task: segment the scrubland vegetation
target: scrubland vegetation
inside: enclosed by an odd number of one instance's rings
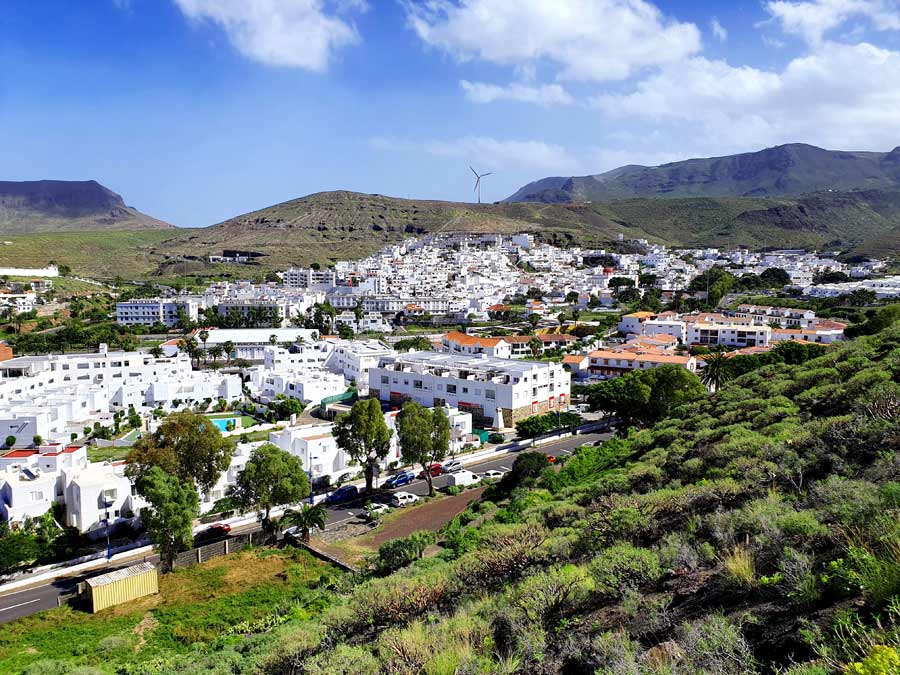
[[[754,364],[711,395],[697,391],[647,429],[629,429],[598,447],[583,447],[559,469],[523,452],[511,472],[439,533],[439,554],[421,557],[426,541],[394,545],[382,566],[332,584],[328,606],[316,617],[286,621],[273,630],[251,625],[226,639],[198,641],[194,658],[155,666],[122,662],[97,667],[103,672],[156,673],[391,674],[493,674],[508,673],[628,675],[735,674],[825,675],[832,673],[887,675],[900,670],[900,328],[892,324],[871,335],[793,360]]]

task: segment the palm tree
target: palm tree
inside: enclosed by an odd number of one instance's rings
[[[571,315],[573,319],[574,323],[573,331],[578,328],[577,327],[577,322],[580,317],[582,311],[576,308],[571,311]]]
[[[203,344],[203,348],[206,349],[206,344],[209,337],[209,331],[204,329],[200,331],[198,335],[199,339]]]
[[[164,352],[160,345],[154,345],[149,351],[150,355],[157,359],[162,357]]]
[[[226,356],[228,364],[230,365],[232,356],[235,346],[234,342],[229,340],[230,341],[225,341],[222,345],[222,347]]]
[[[327,511],[324,505],[320,504],[313,505],[305,504],[297,510],[292,509],[285,512],[279,523],[282,528],[289,526],[295,526],[299,528],[301,532],[301,540],[307,544],[310,540],[310,532],[316,528],[324,530],[327,518]]]
[[[734,376],[733,368],[733,364],[724,352],[719,351],[710,354],[704,357],[705,366],[700,374],[701,381],[712,391],[717,391]]]
[[[221,345],[213,345],[208,351],[213,360],[213,365],[215,366],[219,358],[223,357],[224,350]]]

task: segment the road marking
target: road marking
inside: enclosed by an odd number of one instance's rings
[[[0,608],[0,612],[7,611],[14,609],[37,602],[41,601],[41,598],[36,599],[3,608]]]
[[[503,471],[510,471],[511,469],[505,466],[500,466],[499,469]]]

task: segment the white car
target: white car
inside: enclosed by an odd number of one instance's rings
[[[419,500],[418,496],[414,494],[402,491],[393,494],[391,500],[391,505],[397,507],[402,507],[413,504]]]
[[[499,480],[505,475],[505,471],[496,470],[488,470],[480,474],[480,478],[488,480]]]
[[[390,508],[387,504],[377,503],[373,503],[366,508],[364,515],[367,520],[375,520],[389,512]]]

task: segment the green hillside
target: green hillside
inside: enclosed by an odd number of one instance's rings
[[[75,654],[69,646],[33,672],[66,673],[75,663],[91,666],[90,673],[328,675],[498,674],[707,675],[896,675],[900,664],[900,332],[896,306],[882,310],[882,332],[831,348],[788,345],[765,357],[740,357],[727,363],[727,371],[741,375],[710,395],[687,371],[671,366],[633,374],[591,389],[590,400],[604,410],[625,406],[635,423],[648,425],[597,447],[584,447],[557,469],[538,453],[520,453],[510,473],[441,532],[437,548],[421,559],[412,553],[403,567],[400,544],[381,560],[401,568],[389,574],[374,571],[333,583],[321,615],[279,607],[236,630],[223,626],[218,636],[193,631],[185,612],[173,645],[149,662],[119,647],[133,639],[132,623],[120,620],[115,651],[87,645]],[[77,622],[79,636],[112,625],[100,615]],[[66,646],[70,627],[62,622],[54,633]],[[184,653],[183,641],[196,635],[191,654]],[[151,626],[143,638],[159,645]]]
[[[630,165],[592,176],[545,178],[526,185],[505,201],[524,201],[554,203],[589,200],[596,201],[635,197],[659,197],[798,196],[819,191],[842,191],[876,189],[894,189],[900,186],[900,145],[889,152],[852,152],[828,150],[805,144],[795,143],[768,148],[758,151],[718,157],[689,159],[653,167]]]

